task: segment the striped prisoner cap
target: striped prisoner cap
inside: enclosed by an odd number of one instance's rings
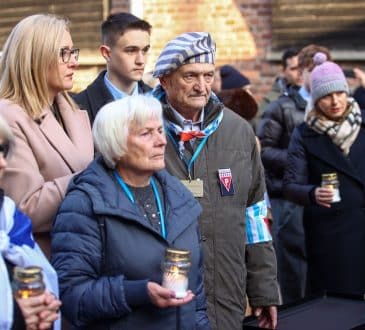
[[[215,64],[215,55],[216,45],[208,32],[189,32],[189,33],[185,33],[178,36],[174,39],[168,42],[158,58],[154,69],[153,76],[156,78],[160,77],[169,73],[181,66],[185,64],[196,63],[208,63]]]

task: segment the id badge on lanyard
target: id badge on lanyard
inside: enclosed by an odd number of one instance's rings
[[[195,180],[181,180],[181,181],[188,190],[192,193],[194,197],[202,197],[204,196],[203,181],[204,180],[197,179]]]

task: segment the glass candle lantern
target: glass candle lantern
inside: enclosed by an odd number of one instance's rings
[[[162,286],[169,289],[174,290],[176,298],[183,298],[187,295],[188,285],[188,275],[191,264],[190,261],[190,251],[185,250],[181,250],[168,248],[165,253],[165,259],[163,265],[163,281]]]
[[[34,266],[28,267],[14,267],[13,283],[12,284],[13,288],[13,292],[16,297],[22,298],[26,298],[39,295],[43,293],[45,289],[45,285],[43,281],[42,268]]]
[[[333,190],[333,196],[332,203],[338,202],[342,200],[341,199],[339,189],[339,184],[338,177],[336,172],[332,173],[325,173],[321,175],[322,179],[321,186],[324,187],[329,188]]]

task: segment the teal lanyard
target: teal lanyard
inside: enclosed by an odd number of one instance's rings
[[[192,179],[191,174],[191,169],[193,165],[194,162],[197,158],[207,141],[209,136],[207,136],[202,139],[202,140],[191,158],[189,162],[184,155],[181,155],[181,158],[185,164],[188,174],[188,179],[190,180]],[[168,135],[174,146],[177,153],[179,154],[179,147],[177,143],[171,134],[171,133],[167,128],[166,130]]]
[[[151,176],[150,182],[152,186],[153,191],[155,198],[159,213],[161,225],[161,232],[162,236],[166,239],[166,232],[164,216],[163,212],[162,205],[159,195],[159,193],[155,182],[153,178]],[[114,175],[117,181],[124,192],[133,205],[134,203],[135,205],[135,200],[133,195],[129,188],[117,171],[113,171]]]

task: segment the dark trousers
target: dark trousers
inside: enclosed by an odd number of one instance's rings
[[[273,219],[272,231],[274,247],[276,252],[278,268],[278,278],[281,290],[282,298],[284,304],[292,302],[305,297],[307,267],[305,247],[305,240],[303,224],[303,207],[283,199],[274,198],[270,200]]]

